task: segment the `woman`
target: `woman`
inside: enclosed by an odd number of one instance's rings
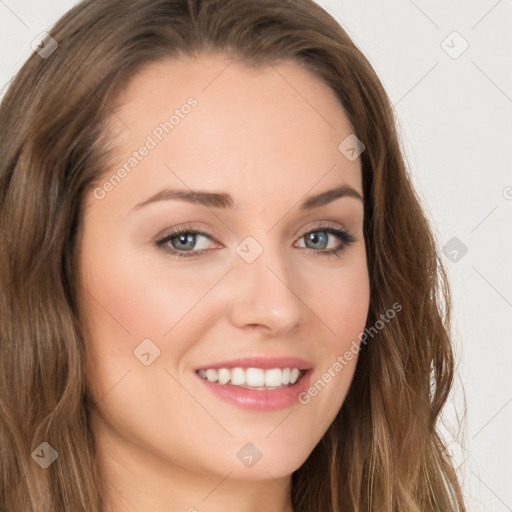
[[[449,334],[449,291],[434,240],[403,163],[389,100],[371,66],[334,19],[311,1],[96,0],[83,2],[64,15],[18,73],[0,107],[1,290],[1,461],[0,508],[5,511],[150,511],[176,510],[359,511],[465,511],[459,483],[435,424],[453,383],[453,358]]]

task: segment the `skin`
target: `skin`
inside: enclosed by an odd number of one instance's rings
[[[155,128],[193,95],[199,104],[121,181],[100,200],[91,191],[87,197],[79,252],[80,306],[87,328],[87,385],[96,403],[90,418],[106,477],[108,511],[153,511],[292,511],[289,493],[292,473],[303,464],[338,413],[353,378],[356,356],[307,404],[261,413],[239,408],[214,396],[195,375],[194,369],[205,363],[255,355],[301,357],[313,364],[313,383],[349,348],[364,328],[369,306],[369,282],[363,234],[363,201],[347,196],[304,213],[297,206],[307,196],[345,184],[362,194],[360,159],[349,161],[337,147],[353,130],[331,89],[294,61],[257,69],[231,62],[221,55],[205,53],[196,59],[184,58],[150,65],[138,74],[124,92],[109,131],[115,155],[104,179],[111,177],[146,140]],[[215,208],[176,200],[158,201],[132,211],[137,205],[165,187],[230,193],[237,205],[234,209]],[[194,250],[208,249],[201,257],[180,258],[155,245],[155,241],[186,222],[212,236],[212,240],[197,235]],[[321,230],[327,224],[348,230],[355,239],[339,257],[320,254],[343,242]],[[263,253],[249,265],[234,249],[249,235],[263,248]],[[146,367],[134,355],[134,350],[147,337],[160,349],[160,356]],[[249,469],[235,455],[249,441],[258,447],[263,457]],[[305,234],[312,230],[329,237],[327,244],[306,244]]]

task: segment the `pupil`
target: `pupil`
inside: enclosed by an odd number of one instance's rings
[[[315,244],[319,242],[319,238],[321,243],[321,239],[324,238],[324,239],[327,237],[324,235],[320,235],[320,236],[316,233],[311,233],[309,238]],[[323,241],[325,242],[325,240]]]
[[[179,241],[180,239],[180,244],[184,245],[184,247],[187,243],[191,243],[193,246],[194,235],[188,234],[180,234],[182,235],[178,235]]]

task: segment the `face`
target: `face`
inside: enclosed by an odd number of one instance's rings
[[[79,257],[81,287],[79,301],[87,328],[87,384],[96,404],[92,414],[93,428],[116,458],[141,468],[144,463],[158,464],[161,471],[180,470],[258,480],[287,476],[302,465],[335,418],[349,389],[357,359],[358,334],[364,330],[369,304],[369,283],[363,233],[363,209],[360,159],[349,159],[337,148],[353,131],[332,90],[293,61],[254,70],[216,55],[204,55],[195,60],[183,59],[154,64],[138,74],[123,94],[110,131],[114,157],[100,184],[87,195]]]

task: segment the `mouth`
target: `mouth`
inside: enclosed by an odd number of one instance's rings
[[[274,411],[295,406],[299,403],[299,397],[308,387],[312,378],[313,369],[311,364],[299,358],[293,357],[264,357],[255,356],[215,363],[207,363],[195,369],[196,374],[207,390],[222,400],[236,407],[259,412]]]
[[[293,386],[304,374],[308,370],[301,370],[295,367],[277,368],[266,369],[255,367],[236,367],[232,368],[206,368],[197,370],[196,373],[202,378],[212,383],[216,383],[223,386],[227,385],[239,387],[245,389],[261,391],[269,390],[277,390]]]
[[[238,408],[261,412],[275,411],[297,406],[300,401],[301,394],[305,393],[311,382],[313,370],[306,367],[298,368],[302,363],[295,359],[281,359],[283,366],[275,365],[275,361],[265,360],[258,365],[252,357],[246,366],[241,361],[219,364],[214,368],[209,365],[195,370],[197,377],[212,394],[222,400]]]

